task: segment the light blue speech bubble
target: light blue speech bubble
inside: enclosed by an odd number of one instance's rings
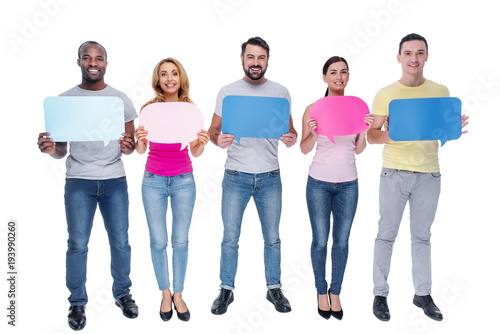
[[[235,140],[239,143],[241,137],[278,139],[284,134],[289,132],[290,103],[286,98],[230,95],[224,98],[222,106],[222,120],[221,129],[223,133],[234,134]]]
[[[104,146],[108,145],[110,140],[118,140],[125,130],[124,119],[124,105],[123,100],[118,97],[106,96],[60,96],[56,97],[47,97],[43,103],[44,108],[46,132],[50,132],[50,137],[56,142],[100,141],[104,141]]]
[[[389,137],[395,141],[414,141],[439,140],[442,146],[449,140],[459,139],[462,133],[461,124],[461,100],[455,97],[441,97],[439,98],[430,98],[398,99],[392,100],[389,105]]]

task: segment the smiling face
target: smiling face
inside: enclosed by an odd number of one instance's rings
[[[420,40],[414,40],[410,41],[404,42],[401,49],[401,53],[397,55],[397,60],[401,64],[403,72],[403,76],[407,75],[412,76],[419,76],[423,77],[423,71],[426,60],[427,62],[428,55],[426,47],[425,42]]]
[[[80,57],[77,61],[77,64],[80,66],[82,74],[82,83],[84,86],[100,84],[104,84],[104,76],[106,72],[107,63],[105,50],[101,46],[97,44],[92,44],[88,43],[83,45],[80,52]]]
[[[349,80],[349,75],[348,68],[346,63],[342,61],[338,61],[331,64],[328,68],[326,75],[323,75],[323,79],[325,83],[327,83],[329,91],[329,95],[344,95],[344,90]]]
[[[171,62],[166,62],[161,64],[159,68],[159,76],[158,85],[163,92],[164,97],[177,98],[178,96],[178,92],[180,88],[180,74],[179,70],[176,65]]]
[[[266,80],[264,76],[267,69],[269,57],[266,50],[262,47],[256,45],[248,44],[243,55],[241,57],[242,64],[245,74],[244,80],[250,83],[255,84],[263,84]]]

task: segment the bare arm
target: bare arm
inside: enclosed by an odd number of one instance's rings
[[[144,127],[143,126],[139,126],[135,132],[136,141],[135,146],[136,151],[140,154],[144,154],[147,149],[148,145],[148,141],[146,138],[147,134],[148,136],[148,131],[144,129]]]
[[[374,115],[374,118],[372,126],[368,131],[367,134],[368,143],[373,144],[384,144],[390,141],[389,135],[387,130],[388,124],[388,117],[381,115]],[[385,130],[382,130],[382,126],[386,125],[385,126]]]
[[[60,159],[67,155],[67,142],[54,142],[52,138],[50,138],[50,133],[44,132],[39,134],[38,139],[38,145],[41,152],[48,154],[52,157],[56,159]]]
[[[294,129],[293,122],[291,115],[290,114],[289,121],[289,132],[281,136],[280,139],[286,146],[286,147],[290,147],[294,145],[297,141],[297,135],[298,137],[296,130]]]
[[[369,126],[364,132],[357,135],[356,140],[355,153],[358,154],[362,153],[366,147],[366,134],[370,129],[373,123],[374,119],[374,115],[370,114],[367,114],[365,118],[365,123],[369,123]]]
[[[310,119],[310,111],[312,104],[306,108],[302,120],[302,138],[300,144],[301,151],[303,154],[307,154],[313,149],[318,137],[318,133],[316,131],[317,123],[314,119]]]
[[[204,151],[205,146],[210,140],[210,133],[205,130],[203,130],[198,133],[198,139],[190,143],[190,150],[193,157],[199,157]]]
[[[214,112],[211,125],[208,131],[210,138],[211,141],[217,146],[222,147],[220,148],[225,148],[229,147],[234,139],[234,136],[229,134],[221,134],[221,128],[222,118],[216,114]]]
[[[134,152],[135,146],[134,133],[135,129],[134,122],[132,121],[128,121],[130,122],[125,123],[125,132],[121,135],[123,136],[119,141],[120,148],[123,154],[129,155],[130,154]]]

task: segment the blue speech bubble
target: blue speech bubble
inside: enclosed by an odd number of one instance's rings
[[[61,96],[57,97],[47,97],[43,103],[44,108],[46,132],[50,132],[50,137],[56,142],[100,141],[104,141],[104,146],[108,145],[110,140],[118,140],[125,130],[124,119],[124,105],[123,100],[118,97],[106,96]]]
[[[241,137],[278,139],[284,134],[289,132],[290,103],[286,98],[251,96],[245,96],[229,95],[224,98],[222,106],[222,120],[221,129],[223,133],[234,134],[235,140],[239,143]]]
[[[434,98],[398,99],[392,100],[389,104],[389,136],[391,140],[398,141],[414,141],[439,140],[442,146],[449,140],[459,139],[462,133],[461,124],[461,100],[455,97],[440,97]]]

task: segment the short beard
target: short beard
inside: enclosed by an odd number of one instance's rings
[[[265,74],[267,69],[266,67],[266,70],[262,69],[263,68],[259,66],[259,67],[261,70],[260,74],[257,76],[252,75],[249,67],[247,71],[244,67],[244,71],[247,77],[252,80],[257,81],[261,79]]]

